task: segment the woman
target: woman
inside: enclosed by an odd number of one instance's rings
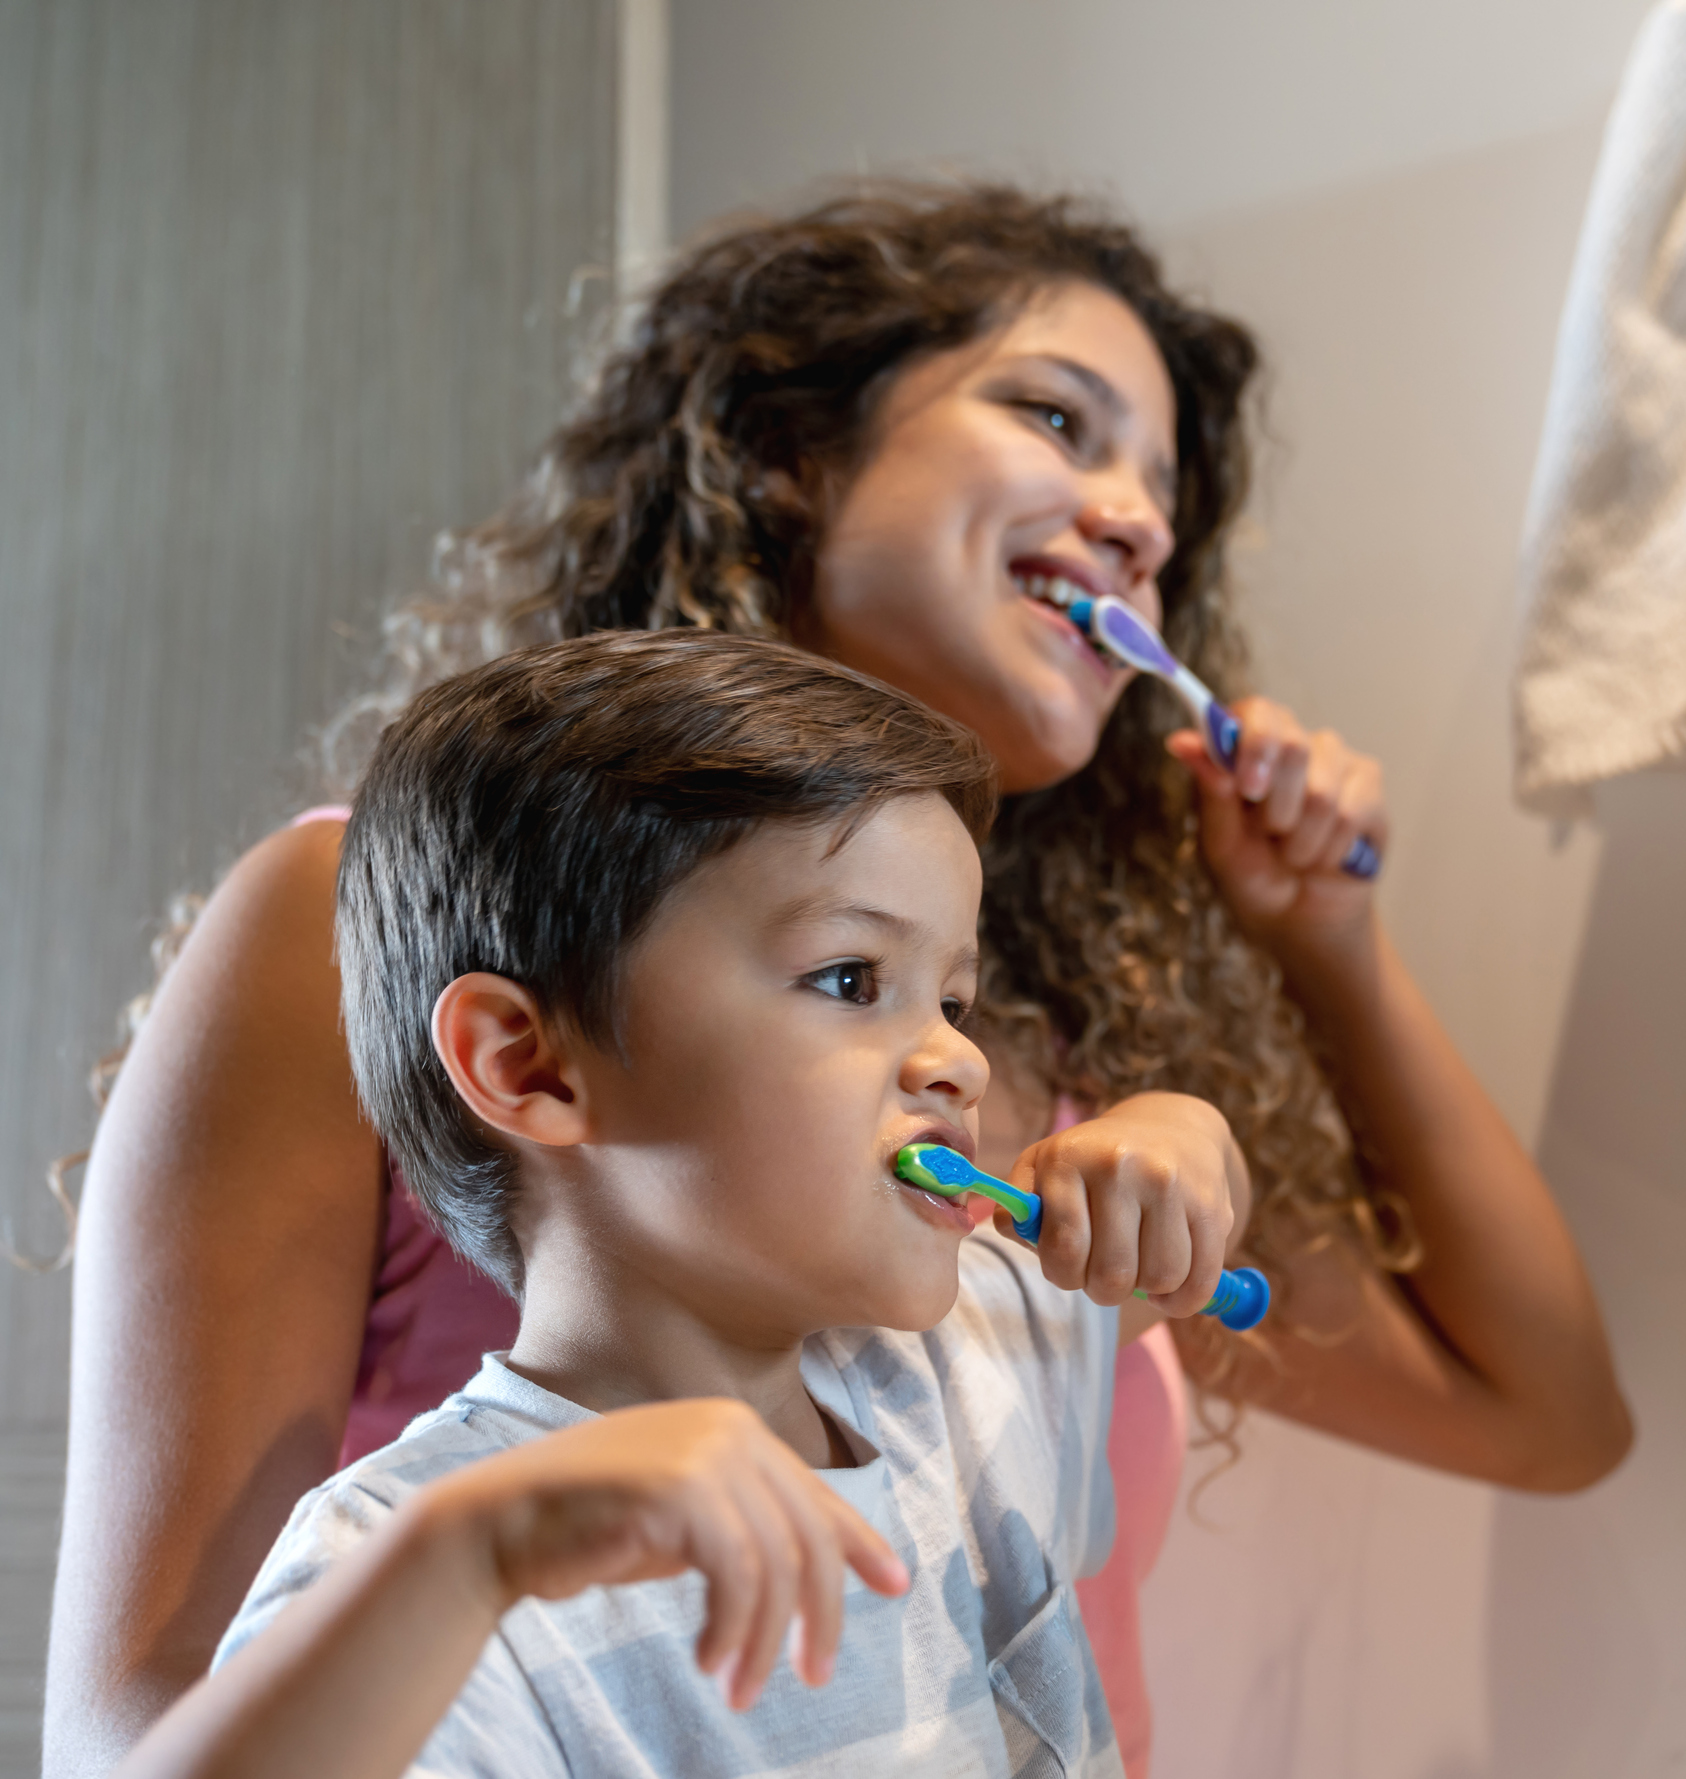
[[[1283,1308],[1245,1342],[1202,1324],[1174,1330],[1181,1363],[1219,1404],[1252,1402],[1416,1461],[1529,1489],[1578,1488],[1617,1463],[1631,1436],[1591,1292],[1545,1186],[1420,1000],[1378,926],[1371,888],[1337,869],[1358,832],[1385,848],[1386,813],[1376,766],[1262,699],[1245,700],[1238,774],[1213,770],[1156,687],[1103,667],[1056,609],[1059,582],[1126,597],[1207,681],[1233,689],[1240,651],[1228,613],[1222,552],[1247,476],[1241,409],[1256,353],[1242,328],[1176,300],[1137,241],[1107,216],[1001,189],[891,188],[722,236],[682,258],[515,503],[448,555],[441,594],[394,621],[390,683],[329,738],[355,764],[359,736],[424,683],[493,652],[595,627],[693,623],[789,637],[899,684],[976,729],[996,756],[1008,800],[986,862],[984,1037],[997,1071],[986,1110],[984,1160],[1004,1173],[1027,1145],[1108,1145],[1107,1106],[1164,1087],[1208,1096],[1229,1118],[1254,1170],[1251,1252],[1275,1274]],[[366,1449],[463,1378],[514,1320],[421,1229],[358,1113],[340,1037],[331,930],[338,824],[316,819],[255,847],[215,894],[158,994],[106,1112],[90,1168],[78,1265],[70,1472],[49,1678],[48,1771],[96,1771],[199,1673],[293,1501],[350,1450]],[[1148,1304],[1127,1302],[1113,1447],[1120,1497],[1120,1548],[1084,1599],[1132,1773],[1146,1750],[1133,1595],[1161,1535],[1181,1453],[1180,1380],[1168,1333]],[[1118,1283],[1149,1285],[1168,1255],[1112,1256]]]

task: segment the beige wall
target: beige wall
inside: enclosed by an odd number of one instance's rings
[[[615,0],[7,0],[0,10],[0,989],[0,1235],[37,1255],[56,1252],[63,1232],[40,1178],[49,1157],[85,1142],[93,1121],[84,1073],[112,1038],[116,1006],[150,979],[145,942],[170,890],[208,883],[237,850],[297,803],[299,744],[361,672],[386,597],[424,574],[433,532],[486,511],[561,410],[580,328],[566,311],[573,274],[595,261],[606,275],[615,250]],[[29,1277],[0,1264],[0,1776],[38,1770],[39,1675],[63,1455],[69,1276]]]
[[[1686,778],[1622,785],[1605,800],[1602,831],[1555,837],[1509,806],[1506,677],[1513,633],[1513,562],[1561,295],[1606,109],[1642,0],[1427,0],[1416,6],[988,0],[675,0],[672,209],[678,230],[814,175],[932,163],[1076,181],[1114,193],[1152,228],[1180,274],[1259,327],[1272,363],[1272,450],[1241,561],[1264,686],[1382,756],[1398,824],[1382,900],[1408,958],[1499,1102],[1541,1156],[1586,1247],[1642,1422],[1640,1450],[1615,1480],[1572,1502],[1537,1502],[1419,1472],[1256,1417],[1242,1465],[1202,1497],[1203,1526],[1182,1515],[1146,1597],[1150,1676],[1160,1714],[1158,1779],[1560,1779],[1665,1773],[1686,1761],[1686,1509],[1680,1277],[1686,1257],[1686,940]]]

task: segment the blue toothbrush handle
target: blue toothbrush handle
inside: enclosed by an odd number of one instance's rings
[[[1270,1305],[1270,1287],[1263,1273],[1252,1267],[1223,1270],[1214,1296],[1200,1313],[1207,1316],[1215,1316],[1223,1326],[1234,1331],[1245,1331],[1255,1326],[1263,1319]]]
[[[1205,725],[1213,756],[1231,772],[1235,769],[1241,733],[1239,721],[1214,698],[1208,706],[1205,715]],[[1360,834],[1352,843],[1341,863],[1341,871],[1359,880],[1373,880],[1379,873],[1381,865],[1380,855],[1368,839]]]
[[[1236,1269],[1223,1269],[1214,1295],[1198,1314],[1217,1318],[1224,1327],[1238,1332],[1248,1331],[1262,1321],[1270,1306],[1271,1296],[1269,1284],[1264,1274],[1256,1268],[1245,1267]],[[1148,1293],[1139,1289],[1133,1295],[1146,1300]]]

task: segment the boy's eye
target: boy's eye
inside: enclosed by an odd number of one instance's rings
[[[830,965],[807,976],[804,981],[827,996],[854,1004],[869,1004],[878,998],[874,967],[861,959]]]
[[[970,1010],[966,1003],[956,997],[945,997],[942,1002],[942,1010],[946,1020],[952,1027],[959,1029],[963,1026]]]

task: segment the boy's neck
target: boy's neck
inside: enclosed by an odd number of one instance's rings
[[[666,1283],[604,1261],[600,1253],[589,1267],[542,1253],[529,1255],[520,1330],[508,1361],[523,1377],[598,1414],[647,1402],[722,1396],[744,1401],[806,1462],[816,1468],[848,1468],[856,1462],[838,1429],[810,1398],[800,1375],[802,1335],[752,1326],[720,1327],[717,1318],[677,1298]]]

